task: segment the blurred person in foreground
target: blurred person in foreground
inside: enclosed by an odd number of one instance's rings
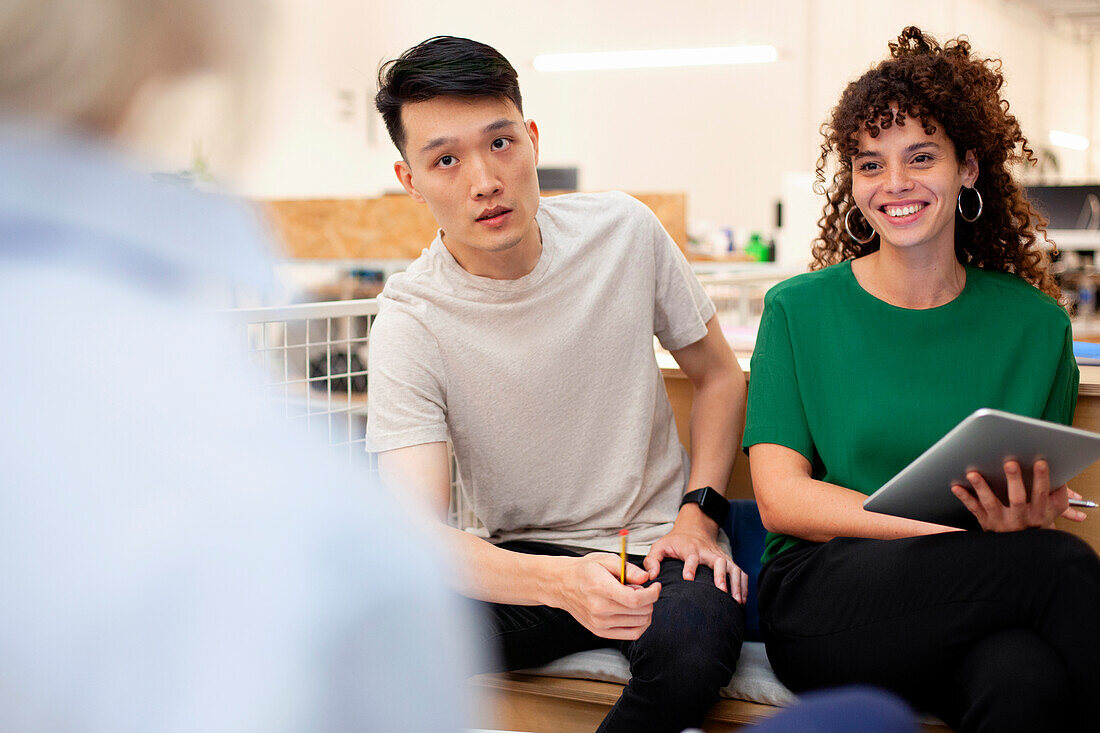
[[[271,415],[258,398],[259,377],[243,366],[243,333],[208,314],[211,293],[268,288],[267,242],[248,209],[224,197],[156,183],[119,152],[134,100],[151,86],[202,71],[232,74],[239,58],[255,51],[251,37],[263,15],[256,3],[152,0],[5,0],[0,8],[0,304],[6,316],[0,371],[3,409],[0,454],[0,729],[33,731],[458,730],[463,719],[464,625],[456,600],[446,594],[430,536],[389,494],[363,481],[364,465],[346,466]]]

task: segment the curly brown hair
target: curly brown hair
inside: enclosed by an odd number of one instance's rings
[[[1036,231],[1045,234],[1046,219],[1029,203],[1024,190],[1010,175],[1010,165],[1025,161],[1035,165],[1036,158],[1000,90],[1004,81],[999,60],[973,58],[965,35],[941,44],[911,25],[889,47],[891,56],[848,85],[821,132],[825,137],[816,169],[814,191],[827,197],[812,252],[811,270],[821,268],[876,251],[880,247],[877,233],[866,243],[855,242],[845,230],[845,216],[855,204],[852,194],[852,158],[858,152],[857,135],[865,130],[872,138],[895,123],[903,126],[906,118],[919,121],[927,134],[934,134],[938,123],[954,145],[960,164],[968,151],[973,150],[980,167],[976,186],[984,202],[981,218],[972,223],[955,214],[955,254],[960,263],[994,271],[1014,273],[1058,300],[1061,291],[1049,271],[1049,258],[1037,244]],[[826,190],[825,166],[834,154],[839,165],[830,185]],[[863,218],[853,216],[853,228]]]

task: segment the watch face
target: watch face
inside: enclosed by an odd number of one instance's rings
[[[719,493],[711,487],[703,487],[699,502],[700,507],[705,514],[719,524],[725,523],[724,522],[729,510],[729,502]]]

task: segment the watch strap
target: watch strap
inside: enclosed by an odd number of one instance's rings
[[[694,503],[698,505],[705,515],[712,519],[720,526],[724,524],[730,509],[730,503],[723,495],[710,486],[706,486],[699,489],[692,490],[683,496],[680,506],[690,503]]]

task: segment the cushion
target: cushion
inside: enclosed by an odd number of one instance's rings
[[[796,700],[795,695],[776,678],[767,659],[763,642],[745,642],[735,672],[729,683],[721,692],[722,697],[780,706],[785,706]],[[630,677],[629,666],[626,659],[617,649],[603,648],[568,655],[541,667],[516,671],[521,673],[570,678],[585,679],[626,684]]]

